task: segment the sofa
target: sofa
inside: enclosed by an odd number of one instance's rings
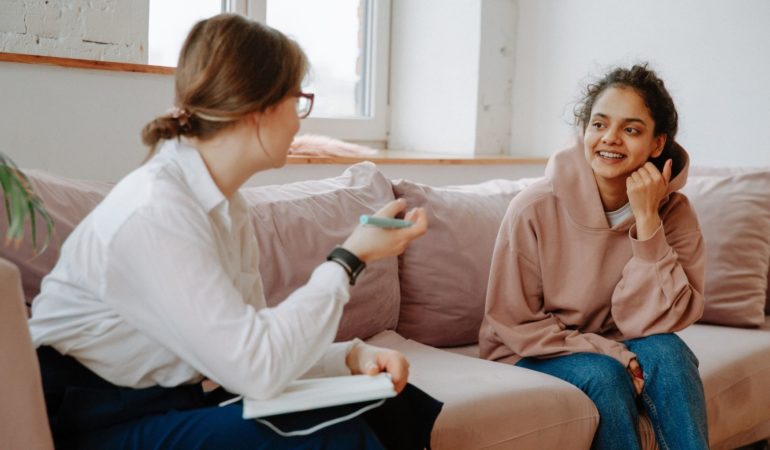
[[[362,161],[335,178],[243,188],[261,251],[260,268],[268,304],[275,305],[303,283],[332,246],[342,241],[354,227],[360,214],[371,213],[393,198],[404,197],[410,206],[424,206],[430,221],[428,234],[413,242],[403,255],[371,264],[354,287],[337,334],[338,341],[360,337],[373,344],[402,351],[411,362],[410,381],[445,403],[432,434],[433,449],[588,449],[599,420],[595,406],[580,390],[558,379],[529,370],[478,358],[477,338],[482,316],[490,260],[498,227],[511,199],[534,179],[494,180],[479,184],[436,187],[405,180],[390,180],[372,163]],[[733,449],[770,438],[770,329],[768,293],[770,270],[770,168],[740,169],[693,168],[686,191],[698,213],[707,248],[706,307],[702,321],[678,333],[698,356],[706,395],[710,442],[713,449]],[[56,222],[51,250],[35,257],[29,242],[0,248],[0,385],[4,401],[0,405],[0,449],[51,449],[51,437],[47,428],[38,366],[25,324],[24,302],[29,305],[39,289],[41,279],[55,264],[60,243],[111,188],[111,183],[68,179],[32,169],[26,173]],[[645,448],[657,448],[651,423],[644,417],[639,426]]]

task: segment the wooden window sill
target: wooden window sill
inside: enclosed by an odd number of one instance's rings
[[[39,64],[54,65],[62,67],[99,70],[145,73],[162,74],[169,75],[174,74],[175,68],[171,67],[129,63],[90,60],[82,59],[35,55],[14,53],[0,52],[0,61],[5,62],[32,64]]]

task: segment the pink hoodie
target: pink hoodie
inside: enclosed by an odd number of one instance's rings
[[[686,152],[678,145],[674,147],[672,174],[667,197],[661,202],[659,211],[663,224],[647,241],[636,240],[634,218],[630,217],[613,228],[609,228],[592,171],[584,156],[582,144],[553,155],[548,164],[545,178],[523,191],[512,200],[500,229],[494,250],[487,293],[485,315],[480,332],[480,351],[483,358],[513,363],[524,357],[552,357],[580,352],[600,353],[613,357],[627,367],[634,355],[621,341],[628,339],[680,330],[694,323],[702,315],[705,254],[702,235],[695,213],[686,197],[676,191],[686,183],[689,160]]]

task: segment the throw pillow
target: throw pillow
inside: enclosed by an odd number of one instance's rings
[[[761,326],[765,320],[770,259],[770,169],[717,169],[695,168],[682,192],[688,196],[699,217],[706,248],[705,307],[702,322],[734,326]]]
[[[249,206],[260,251],[260,270],[267,302],[272,306],[281,302],[293,291],[306,283],[313,270],[324,261],[327,254],[334,246],[342,243],[355,227],[361,214],[370,214],[394,198],[389,180],[372,163],[364,162],[350,167],[341,176],[322,180],[303,181],[288,184],[243,188],[242,192]],[[346,306],[336,340],[346,340],[356,337],[367,338],[383,330],[396,328],[400,298],[398,282],[398,260],[394,257],[369,264],[352,289],[350,302]]]
[[[24,170],[34,189],[41,198],[54,221],[54,232],[48,249],[43,253],[36,256],[32,249],[28,222],[26,237],[18,248],[11,245],[0,246],[0,255],[16,264],[21,272],[24,294],[28,305],[38,293],[42,278],[52,270],[58,259],[60,246],[77,225],[109,192],[114,184],[108,182],[77,180],[54,175],[38,170]],[[38,220],[37,227],[38,239],[41,243],[45,232],[45,225]],[[0,207],[0,222],[7,224],[6,210]]]
[[[491,258],[500,223],[512,198],[535,179],[514,180],[494,180],[474,185],[433,187],[404,180],[395,180],[393,187],[395,195],[407,199],[408,207],[423,206],[428,216],[429,229],[425,236],[413,242],[399,258],[399,274],[402,298],[397,331],[402,336],[433,346],[456,346],[476,343],[483,315]]]

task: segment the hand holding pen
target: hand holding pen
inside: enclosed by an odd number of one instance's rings
[[[402,254],[409,242],[426,233],[428,224],[426,214],[423,208],[414,208],[407,213],[404,220],[394,219],[395,216],[406,208],[406,200],[398,199],[388,203],[372,216],[362,216],[361,222],[342,246],[357,256],[366,263],[387,257]]]

